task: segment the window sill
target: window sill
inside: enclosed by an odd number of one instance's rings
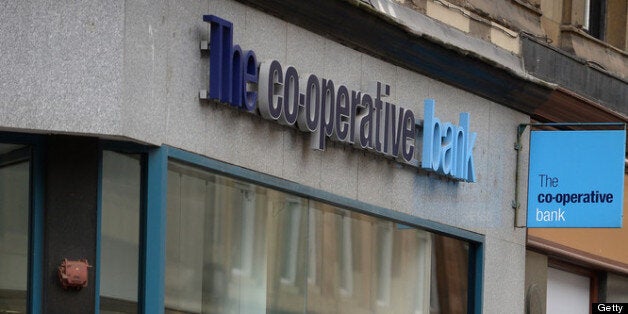
[[[586,60],[590,64],[617,76],[625,80],[628,78],[628,53],[590,35],[583,30],[572,25],[563,25],[560,27],[561,33],[560,48],[579,57]]]

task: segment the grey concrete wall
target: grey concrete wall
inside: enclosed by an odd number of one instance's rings
[[[0,129],[17,129],[104,134],[116,133],[121,119],[124,51],[124,27],[125,3],[120,1],[18,1],[8,0],[0,2],[0,41],[2,45],[0,56]]]
[[[526,269],[525,276],[525,297],[527,313],[532,314],[541,314],[546,313],[547,283],[548,261],[548,256],[531,251],[526,251],[526,261],[525,265]]]
[[[374,58],[230,0],[205,1],[95,1],[82,3],[33,1],[8,3],[8,9],[0,11],[0,40],[8,45],[0,56],[0,129],[27,129],[44,132],[62,132],[116,136],[154,144],[167,144],[240,166],[362,201],[486,235],[484,286],[484,313],[519,313],[524,311],[525,230],[514,228],[514,212],[511,206],[514,194],[516,126],[529,121],[529,117],[487,100]],[[209,24],[202,21],[202,14],[215,14],[234,23],[234,43],[256,52],[259,61],[276,58],[283,66],[294,65],[301,74],[313,73],[353,89],[365,89],[369,82],[377,80],[392,85],[391,102],[413,110],[419,120],[423,114],[423,98],[436,99],[436,114],[441,120],[457,123],[459,112],[471,112],[471,130],[478,133],[474,155],[478,183],[453,183],[345,145],[332,142],[324,152],[309,149],[309,135],[262,119],[258,116],[234,110],[224,105],[199,101],[198,91],[208,88],[209,58],[200,56],[199,41],[209,39]],[[521,173],[527,173],[527,158],[522,158]],[[526,182],[521,182],[520,195],[527,190]]]

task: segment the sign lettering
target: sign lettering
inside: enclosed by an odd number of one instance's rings
[[[324,150],[328,139],[341,142],[385,156],[406,164],[415,164],[417,119],[412,111],[401,106],[385,101],[391,94],[390,85],[375,81],[367,92],[355,90],[326,78],[321,78],[314,74],[301,75],[294,66],[283,66],[278,60],[270,60],[258,63],[254,52],[233,44],[233,26],[231,22],[212,15],[204,15],[203,20],[211,24],[210,39],[210,79],[209,98],[219,101],[249,112],[259,113],[262,117],[312,134],[311,146],[315,149]],[[470,182],[476,182],[473,155],[476,133],[469,130],[470,118],[469,113],[461,113],[459,125],[441,122],[434,114],[435,101],[428,99],[425,103],[425,120],[423,124],[423,142],[421,168],[458,180]]]

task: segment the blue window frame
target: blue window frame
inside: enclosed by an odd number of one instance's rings
[[[163,313],[163,307],[158,305],[163,303],[165,240],[165,204],[167,165],[167,160],[164,148],[146,146],[132,143],[109,141],[102,141],[100,149],[101,163],[99,171],[102,170],[102,150],[109,150],[121,153],[136,154],[141,155],[140,223],[138,279],[138,313]],[[98,216],[97,261],[95,269],[96,274],[95,279],[96,294],[95,313],[99,313],[100,303],[100,267],[101,241],[102,187],[102,172],[101,173],[99,183]]]
[[[37,313],[41,311],[42,301],[43,251],[43,236],[44,230],[43,203],[44,188],[43,167],[43,151],[42,138],[37,135],[24,134],[4,132],[0,132],[0,143],[26,145],[30,148],[30,156],[26,157],[30,160],[29,222],[27,280],[27,309],[29,313]]]
[[[468,296],[467,313],[482,313],[482,296],[484,244],[485,239],[483,235],[431,221],[414,216],[384,208],[303,185],[222,162],[169,146],[163,146],[158,153],[160,162],[153,164],[160,168],[154,172],[164,175],[159,182],[162,196],[166,194],[164,186],[166,181],[168,159],[179,161],[206,169],[216,174],[244,180],[263,186],[318,201],[328,203],[357,212],[380,217],[406,225],[462,240],[469,244],[468,271]],[[156,313],[163,313],[163,298],[164,288],[163,281],[159,287],[161,296],[160,303],[155,305]],[[160,218],[159,234],[160,240],[165,238],[165,217],[163,213]],[[160,255],[160,267],[163,267],[165,258],[165,248],[161,247]],[[165,210],[165,198],[159,198],[159,204],[155,201],[155,205],[159,205],[162,210]],[[164,247],[166,242],[160,242]],[[152,188],[157,190],[157,186]]]

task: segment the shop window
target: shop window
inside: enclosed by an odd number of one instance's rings
[[[590,309],[589,294],[590,296],[590,285],[588,277],[552,268],[548,268],[547,301],[547,314],[559,313],[588,314]]]
[[[166,236],[165,313],[429,313],[432,269],[439,255],[432,255],[432,234],[412,227],[401,227],[393,222],[251,183],[218,175],[183,163],[170,161],[168,165],[167,219]],[[468,267],[468,247],[464,241],[440,236],[458,244],[444,253],[455,266]],[[468,288],[466,269],[464,275],[453,273],[433,277],[447,281],[438,294],[444,298],[452,294],[448,287]],[[466,303],[459,305],[466,313]],[[454,249],[463,250],[455,255]],[[451,282],[462,282],[458,286]]]
[[[275,252],[277,249],[266,246],[266,238],[276,236],[268,231],[282,230],[277,226],[267,226],[268,216],[264,210],[282,202],[276,201],[276,196],[270,201],[265,191],[247,183],[227,179],[209,174],[183,165],[171,164],[168,174],[165,304],[167,313],[210,313],[257,313],[266,309],[268,251]],[[287,211],[276,210],[276,217],[282,217]],[[277,273],[277,283],[281,276]]]
[[[30,148],[26,146],[7,144],[0,144],[0,313],[26,313],[27,303],[27,290],[29,238],[29,217],[30,207],[29,203],[30,183]]]
[[[139,155],[122,154],[110,151],[103,151],[102,162],[102,198],[101,209],[100,274],[100,313],[137,313],[138,283],[140,213],[141,159]]]

